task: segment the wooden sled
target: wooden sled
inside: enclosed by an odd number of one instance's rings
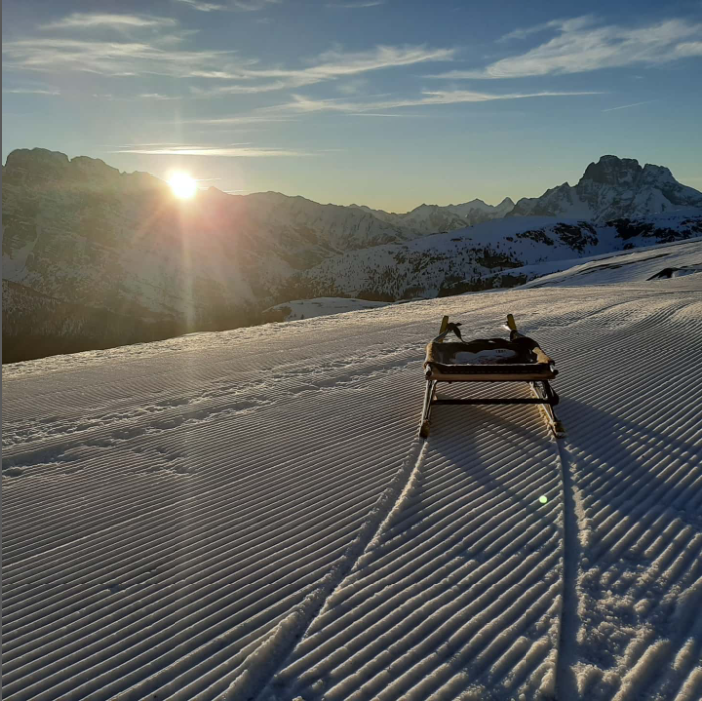
[[[508,314],[507,325],[511,331],[509,340],[497,338],[463,341],[458,324],[450,323],[447,315],[443,317],[439,335],[427,345],[424,366],[426,382],[426,388],[419,434],[423,439],[429,437],[432,408],[438,404],[497,405],[534,404],[538,405],[547,424],[557,438],[565,435],[564,427],[557,418],[554,409],[560,399],[549,383],[558,374],[554,362],[540,347],[536,341],[519,333],[513,316]],[[533,396],[526,398],[507,398],[465,399],[439,398],[435,395],[438,382],[527,382]],[[448,334],[456,335],[457,341],[446,341]]]

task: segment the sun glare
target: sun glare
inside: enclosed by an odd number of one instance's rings
[[[195,195],[197,188],[197,183],[190,175],[181,171],[172,174],[168,181],[175,196],[181,199],[190,199]]]

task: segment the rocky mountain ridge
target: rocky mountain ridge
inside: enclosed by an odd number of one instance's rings
[[[521,198],[507,216],[511,217],[528,216],[548,216],[568,218],[582,218],[598,224],[618,218],[638,219],[665,213],[692,213],[702,207],[702,193],[692,188],[677,182],[668,168],[649,164],[640,166],[637,160],[608,155],[601,157],[597,163],[591,163],[575,187],[566,183],[548,190],[540,198]]]
[[[514,202],[507,196],[498,206],[489,205],[478,198],[462,204],[442,206],[438,205],[423,204],[404,214],[389,213],[382,210],[375,210],[368,207],[356,205],[351,206],[372,214],[381,220],[409,230],[419,235],[425,235],[463,228],[506,216],[514,207]]]
[[[35,149],[11,152],[3,169],[3,348],[5,361],[162,338],[190,331],[231,328],[260,322],[262,309],[293,299],[344,295],[380,299],[437,294],[461,287],[483,285],[475,279],[493,275],[501,285],[503,271],[531,262],[535,256],[511,253],[508,237],[522,239],[538,229],[531,218],[516,218],[508,198],[495,208],[479,200],[443,207],[425,204],[402,216],[355,206],[321,205],[306,199],[271,192],[237,196],[209,188],[187,203],[176,199],[166,183],[146,173],[121,173],[100,160]],[[669,203],[696,201],[697,192],[676,182],[667,169],[626,164],[622,170],[610,165],[591,164],[577,188],[612,187],[611,182],[645,188],[654,183]],[[547,244],[535,258],[552,255],[563,244],[569,257],[582,255],[580,242],[592,224],[577,217],[569,223],[551,219],[548,230],[533,235],[553,238],[554,226],[576,227],[569,241],[560,237],[555,248]],[[628,232],[652,225],[656,232],[663,226],[641,217],[629,219]],[[688,236],[692,225],[676,224],[674,236]],[[620,219],[626,209],[610,206]],[[467,222],[489,218],[466,229]],[[634,233],[631,245],[641,240]],[[405,266],[403,256],[414,262]]]

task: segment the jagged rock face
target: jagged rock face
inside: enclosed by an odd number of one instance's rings
[[[636,182],[642,171],[642,169],[637,160],[624,158],[622,159],[610,155],[601,157],[598,163],[592,163],[587,167],[583,176],[580,182],[587,181],[615,187],[634,187]]]
[[[296,233],[308,246],[311,241],[323,252],[335,252],[388,243],[404,241],[412,235],[401,227],[381,221],[369,213],[359,209],[334,205],[322,205],[301,197],[289,197],[279,193],[270,192],[241,196],[230,196],[225,199],[232,214],[239,216],[245,211],[247,219],[256,221],[260,229],[271,230],[288,245],[295,243]]]
[[[143,190],[163,188],[164,184],[149,174],[137,172],[131,174],[123,173],[100,160],[82,156],[69,160],[65,154],[38,148],[33,149],[18,149],[9,154],[3,170],[3,185],[14,187],[24,187],[34,190],[49,187],[49,183],[54,183],[55,191],[80,189],[93,191],[98,190]]]
[[[677,182],[668,168],[647,164],[642,168],[635,159],[623,159],[609,155],[601,157],[598,163],[591,163],[576,186],[572,187],[567,183],[547,191],[539,198],[521,199],[508,216],[535,216],[578,217],[599,223],[618,218],[639,218],[669,212],[687,212],[702,211],[702,193]]]

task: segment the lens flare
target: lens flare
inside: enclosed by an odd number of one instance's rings
[[[195,194],[197,190],[197,182],[187,173],[180,171],[172,174],[168,181],[169,184],[175,196],[181,199],[191,199]]]

